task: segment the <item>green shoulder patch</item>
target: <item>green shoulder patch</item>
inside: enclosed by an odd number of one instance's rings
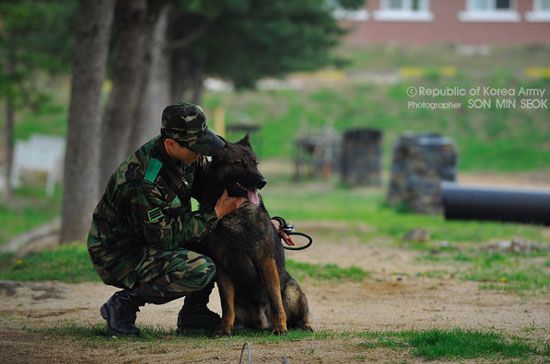
[[[144,179],[150,183],[154,183],[162,167],[162,162],[152,157],[149,161],[145,175]]]

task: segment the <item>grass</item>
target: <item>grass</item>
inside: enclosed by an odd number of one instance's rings
[[[491,332],[467,331],[458,329],[448,331],[442,330],[433,330],[422,332],[410,333],[409,345],[413,347],[413,354],[429,360],[442,359],[471,359],[483,357],[523,358],[531,354],[537,353],[536,349],[518,339],[508,342],[502,335]]]
[[[322,331],[314,332],[295,329],[289,331],[287,335],[281,336],[273,335],[270,331],[252,330],[237,330],[234,336],[215,339],[223,343],[234,342],[242,342],[243,339],[258,343],[273,343],[289,341],[295,341],[307,339],[324,339],[330,336],[330,333]],[[183,335],[176,334],[175,330],[170,330],[160,327],[143,326],[145,327],[140,327],[141,335],[128,337],[121,336],[117,338],[117,342],[138,342],[175,341],[193,341],[198,342],[211,339],[210,335],[199,331]],[[105,342],[112,341],[112,337],[107,332],[104,324],[89,326],[83,326],[72,324],[65,324],[67,325],[51,328],[34,330],[40,332],[79,339],[100,342]]]
[[[422,227],[430,232],[433,240],[444,240],[478,242],[486,241],[490,239],[505,239],[517,236],[536,241],[549,241],[542,234],[542,227],[508,223],[465,221],[446,221],[443,216],[435,215],[425,215],[401,212],[386,205],[383,192],[364,189],[350,189],[335,187],[328,185],[303,184],[302,187],[286,184],[279,186],[267,186],[264,190],[263,197],[271,215],[283,216],[292,222],[301,220],[316,221],[335,221],[367,224],[373,228],[371,232],[358,233],[362,239],[366,240],[376,237],[387,237],[394,240],[401,240],[404,234],[414,228]]]
[[[100,280],[93,268],[86,247],[82,244],[77,243],[62,246],[56,249],[38,252],[22,258],[18,258],[6,254],[0,255],[0,279],[7,279],[17,281],[32,281],[55,280],[64,282],[75,283],[91,281],[99,282]],[[287,260],[287,268],[290,274],[299,280],[308,277],[320,281],[329,280],[333,281],[346,280],[359,281],[367,277],[368,273],[357,267],[341,268],[334,264],[313,264],[296,262],[292,260]]]
[[[92,347],[103,347],[108,346],[118,348],[136,343],[144,343],[155,346],[161,343],[165,345],[185,345],[198,348],[208,345],[214,340],[217,346],[233,347],[242,345],[243,340],[255,345],[267,345],[286,344],[302,341],[343,341],[342,350],[358,351],[360,356],[378,348],[387,348],[397,352],[404,351],[426,360],[456,360],[489,358],[502,359],[529,359],[547,357],[549,352],[548,344],[540,342],[531,343],[519,337],[506,336],[498,332],[455,329],[446,330],[442,329],[384,332],[337,332],[323,331],[311,332],[299,330],[290,330],[286,336],[277,336],[265,331],[244,330],[236,332],[234,336],[214,339],[202,333],[187,335],[176,335],[174,331],[158,327],[141,327],[142,335],[138,337],[119,337],[115,341],[107,334],[104,325],[86,326],[68,324],[52,328],[31,330],[36,333],[79,340]],[[358,344],[356,339],[362,340]]]
[[[282,184],[265,191],[264,197],[272,215],[285,216],[300,229],[300,221],[320,221],[320,227],[308,231],[314,238],[335,239],[341,240],[353,236],[366,243],[378,239],[398,248],[421,251],[423,260],[429,263],[446,264],[446,270],[437,269],[423,273],[425,277],[439,278],[448,276],[482,283],[482,288],[507,290],[522,294],[532,292],[546,292],[550,285],[550,279],[545,252],[533,252],[528,254],[502,253],[481,249],[487,241],[510,239],[517,236],[544,244],[550,243],[544,235],[542,227],[513,224],[452,221],[445,221],[441,216],[421,215],[399,212],[386,206],[382,193],[356,189],[345,189],[333,186],[329,193],[320,193],[306,184],[299,188],[286,189]],[[13,257],[3,256],[0,260],[0,278],[15,280],[58,280],[66,282],[99,281],[91,266],[85,246],[76,244],[61,247],[55,250],[38,253],[17,260]],[[344,268],[331,264],[326,265],[303,263],[287,260],[288,271],[300,281],[306,276],[318,280],[346,280],[359,281],[368,277],[368,272],[356,267]],[[432,239],[426,243],[403,242],[402,237],[409,229],[421,227],[431,232]],[[332,229],[329,221],[344,221],[351,226],[344,232]],[[441,240],[450,241],[447,246],[438,245]],[[369,229],[359,228],[365,224]]]
[[[546,122],[550,115],[549,109],[537,110],[520,109],[500,110],[493,109],[483,110],[468,109],[465,105],[461,109],[442,111],[408,108],[407,87],[413,85],[434,88],[443,88],[447,86],[456,86],[468,89],[482,85],[496,87],[515,88],[519,86],[550,89],[550,80],[525,80],[510,76],[489,76],[485,78],[468,78],[460,76],[455,79],[445,80],[415,79],[392,85],[380,86],[347,84],[312,90],[251,91],[238,93],[208,93],[204,103],[210,110],[219,105],[225,106],[228,123],[249,119],[261,125],[261,132],[251,140],[262,158],[292,158],[294,151],[294,139],[300,135],[306,135],[326,127],[332,127],[340,132],[353,127],[367,127],[378,128],[383,131],[383,164],[386,170],[390,167],[392,148],[398,137],[407,131],[418,132],[439,132],[454,139],[459,149],[459,171],[493,171],[500,172],[550,170],[550,149],[547,142],[550,136],[550,128]],[[450,98],[435,99],[414,98],[414,101],[455,101],[466,105],[467,97],[454,99]]]
[[[460,248],[450,247],[439,251],[431,244],[417,245],[416,249],[426,252],[419,260],[431,262],[446,264],[449,270],[438,270],[423,272],[420,276],[433,277],[441,277],[448,276],[482,283],[479,288],[497,290],[510,291],[521,294],[540,292],[547,293],[550,288],[550,272],[547,265],[548,261],[546,252],[514,253],[497,252],[483,249],[474,245],[464,245]]]
[[[88,254],[86,248],[83,244],[69,244],[60,247],[54,250],[47,250],[32,254],[22,258],[18,258],[8,255],[0,255],[0,279],[6,279],[18,281],[32,281],[55,280],[65,282],[74,283],[90,281],[95,281],[99,282],[100,280],[93,268]]]
[[[68,104],[59,100],[48,99],[35,110],[24,110],[20,115],[20,120],[16,123],[15,132],[15,139],[29,139],[32,134],[62,135],[66,135],[67,131],[67,126]]]
[[[307,276],[319,280],[345,280],[360,281],[368,277],[369,273],[358,267],[342,268],[339,267],[335,264],[313,264],[293,261],[289,259],[286,263],[286,268],[291,275],[298,280],[300,280]]]
[[[421,215],[399,212],[385,205],[383,193],[368,190],[323,186],[320,191],[317,184],[304,184],[296,188],[285,188],[285,183],[270,188],[266,187],[264,197],[272,215],[285,216],[300,229],[300,221],[320,221],[320,227],[308,231],[314,238],[335,239],[341,240],[353,236],[366,243],[376,239],[399,248],[422,251],[422,260],[437,264],[442,263],[447,265],[446,270],[436,269],[432,272],[425,272],[424,276],[435,278],[448,276],[482,283],[482,287],[524,293],[546,291],[550,286],[550,278],[544,252],[524,254],[505,254],[481,249],[487,241],[510,239],[517,236],[544,244],[550,243],[543,233],[543,228],[536,226],[481,222],[445,221],[441,216]],[[57,249],[32,255],[16,261],[11,257],[0,258],[0,278],[16,280],[39,280],[52,279],[68,282],[99,281],[89,262],[89,257],[84,245],[67,245]],[[369,276],[368,272],[356,267],[342,268],[332,264],[308,264],[289,260],[287,266],[289,272],[299,280],[306,276],[319,280],[348,280],[359,281]],[[421,227],[431,232],[432,239],[426,243],[403,242],[402,237],[409,229]],[[351,225],[345,232],[331,227],[330,221],[343,221]],[[439,241],[450,241],[447,246],[440,246]],[[356,229],[353,224],[359,224]],[[365,224],[368,228],[361,228]]]
[[[25,187],[17,190],[13,200],[8,203],[0,201],[0,221],[2,221],[0,228],[0,245],[5,243],[15,236],[25,232],[35,227],[49,222],[57,217],[60,212],[61,198],[61,192],[59,188],[56,189],[54,196],[46,196],[43,187]]]
[[[514,74],[521,74],[524,68],[531,67],[540,67],[547,66],[548,62],[549,47],[543,45],[492,47],[489,55],[463,55],[456,52],[456,45],[450,44],[428,46],[411,46],[407,47],[391,45],[375,45],[367,48],[347,46],[339,48],[338,53],[350,61],[346,68],[352,71],[377,70],[391,70],[403,67],[420,67],[437,68],[447,66],[455,66],[464,73],[483,77],[487,75],[487,69],[491,72],[506,72]]]
[[[362,335],[369,340],[359,343],[360,347],[366,350],[370,350],[381,347],[397,350],[409,349],[413,355],[428,360],[444,360],[495,358],[527,358],[533,355],[546,355],[549,348],[540,349],[528,343],[523,339],[516,337],[508,337],[496,332],[488,332],[455,328],[450,330],[436,329],[421,331],[417,330],[412,331],[366,333]]]

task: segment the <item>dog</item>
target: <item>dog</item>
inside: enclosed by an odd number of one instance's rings
[[[288,328],[299,328],[312,331],[309,321],[309,309],[306,296],[297,282],[285,269],[285,257],[281,239],[273,225],[258,192],[267,182],[258,170],[257,160],[247,135],[236,143],[226,143],[221,152],[213,157],[208,169],[196,174],[195,186],[199,186],[198,197],[200,211],[211,211],[226,188],[229,196],[249,198],[246,202],[237,210],[221,219],[215,229],[204,241],[194,244],[189,248],[214,259],[217,269],[216,281],[219,289],[222,308],[221,326],[216,335],[231,335],[235,327],[272,330],[273,334],[286,334]]]

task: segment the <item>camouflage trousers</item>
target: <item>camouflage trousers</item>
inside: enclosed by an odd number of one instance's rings
[[[165,303],[197,291],[207,286],[215,276],[216,270],[214,262],[208,257],[186,249],[180,248],[168,251],[152,249],[147,250],[145,258],[135,266],[133,273],[136,279],[132,287],[129,287],[121,281],[111,281],[106,283],[116,286],[120,288],[133,289],[148,302],[158,304]]]

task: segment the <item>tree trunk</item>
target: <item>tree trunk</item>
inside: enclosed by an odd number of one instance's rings
[[[68,130],[64,174],[64,188],[62,208],[61,243],[69,242],[83,239],[88,231],[92,212],[98,197],[97,170],[99,158],[99,137],[101,114],[101,94],[107,60],[109,38],[113,16],[115,0],[82,0],[80,4],[74,59],[71,92],[71,98],[68,117]]]
[[[111,174],[121,162],[125,159],[132,128],[133,120],[138,103],[143,76],[146,72],[145,65],[145,48],[147,36],[147,16],[148,12],[146,0],[118,0],[115,15],[114,24],[116,28],[117,39],[115,43],[115,58],[112,73],[112,87],[102,126],[100,170],[100,190],[104,188]]]
[[[198,104],[202,103],[202,98],[204,91],[204,74],[202,65],[196,61],[191,62],[190,72],[189,89],[185,91],[187,91],[187,96],[193,103]]]
[[[5,166],[4,197],[5,201],[11,200],[12,194],[11,179],[12,177],[12,170],[14,151],[14,135],[15,113],[15,109],[13,97],[9,92],[5,100],[5,129],[4,144]],[[8,78],[10,78],[15,70],[15,59],[14,50],[8,45],[7,53],[4,66],[5,73]]]
[[[7,98],[6,96],[5,111],[5,134],[4,138],[5,160],[5,174],[4,197],[5,201],[11,200],[12,194],[11,180],[12,176],[12,168],[14,148],[14,122],[15,124],[14,108],[12,99],[9,95]]]
[[[188,57],[183,56],[184,52],[178,50],[173,52],[171,66],[171,78],[170,76],[171,84],[170,90],[171,92],[171,103],[178,103],[184,101],[191,102],[197,104],[201,104],[204,89],[203,85],[204,79],[204,73],[201,63]]]
[[[169,68],[168,68],[170,84],[170,103],[179,103],[183,101],[192,102],[198,104],[202,101],[204,74],[202,64],[189,50],[195,42],[200,42],[200,38],[207,32],[211,25],[211,22],[197,17],[190,16],[190,14],[177,14],[169,18],[167,41],[165,45],[166,52],[169,52]]]
[[[170,52],[170,67],[169,71],[170,77],[170,103],[173,104],[179,103],[183,101],[184,93],[186,88],[187,78],[189,77],[188,70],[188,65],[190,61],[188,57],[185,57],[181,50],[175,50]]]
[[[127,154],[133,153],[140,146],[148,140],[159,133],[161,122],[160,124],[162,110],[169,102],[167,72],[166,73],[167,61],[164,49],[166,38],[168,11],[169,7],[164,4],[153,19],[154,14],[151,14],[151,28],[146,47],[145,61],[147,70],[144,74],[144,79],[141,86],[139,100],[134,117],[130,139],[128,145]]]

